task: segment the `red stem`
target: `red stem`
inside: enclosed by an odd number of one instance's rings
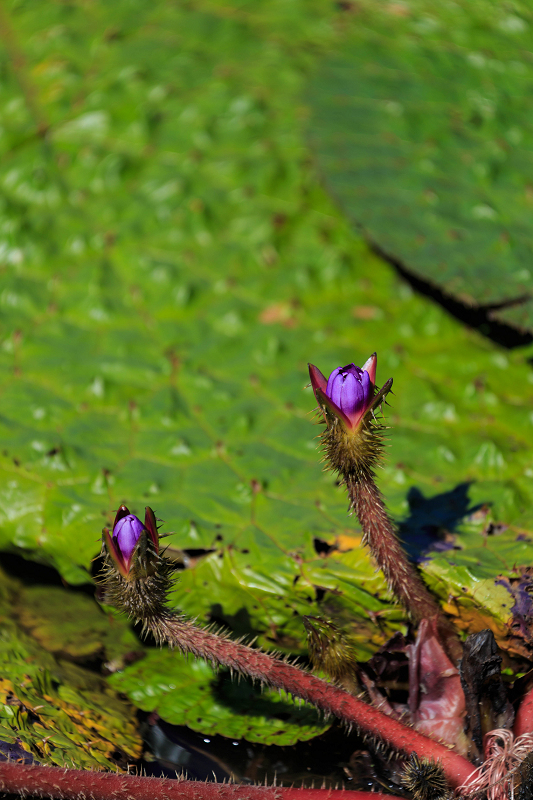
[[[216,664],[221,664],[270,686],[282,689],[289,694],[309,702],[326,713],[331,714],[362,733],[384,742],[393,750],[408,756],[414,752],[421,758],[439,760],[449,782],[454,787],[461,785],[474,770],[474,766],[462,756],[371,706],[346,691],[324,681],[297,667],[263,652],[202,629],[167,612],[165,616],[145,621],[146,625],[159,641],[165,641],[186,653],[190,653]]]
[[[533,688],[531,688],[524,696],[521,701],[517,712],[513,729],[515,737],[517,737],[525,733],[533,733]]]
[[[0,788],[3,792],[45,798],[60,798],[64,800],[144,800],[400,800],[400,798],[382,794],[346,790],[251,786],[239,784],[222,784],[143,777],[124,774],[98,772],[4,762],[0,764]]]

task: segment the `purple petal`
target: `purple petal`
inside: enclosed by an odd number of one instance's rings
[[[363,389],[359,380],[350,372],[345,377],[341,390],[341,396],[339,405],[344,412],[349,417],[359,412],[364,402],[364,396]]]
[[[367,406],[372,398],[373,393],[372,390],[373,385],[368,372],[364,370],[361,380],[361,384],[363,392],[364,402],[365,407]]]
[[[335,379],[342,369],[340,367],[333,370],[333,371],[330,375],[327,382],[326,390],[326,394],[327,394],[329,398],[331,395],[330,393]]]
[[[119,520],[113,531],[113,538],[119,551],[122,555],[126,563],[128,563],[135,547],[144,529],[142,522],[134,515],[131,514]]]
[[[339,367],[330,374],[328,381],[326,391],[327,396],[331,398],[336,405],[340,406],[340,399],[343,382],[344,380],[341,372],[341,368]]]

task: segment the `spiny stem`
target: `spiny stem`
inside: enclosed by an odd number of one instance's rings
[[[436,618],[438,630],[446,650],[455,662],[462,657],[462,646],[452,625],[442,612],[436,601],[424,585],[416,569],[409,561],[388,515],[381,495],[376,485],[371,470],[356,476],[350,475],[344,477],[351,504],[359,519],[364,535],[364,541],[369,547],[396,598],[401,602],[416,622],[426,619]]]
[[[401,800],[390,795],[345,790],[250,786],[239,784],[223,784],[178,780],[99,772],[5,762],[0,764],[0,790],[6,793],[18,794],[23,797],[56,798],[63,800],[149,800]]]
[[[191,653],[216,665],[221,664],[262,683],[282,690],[291,695],[309,702],[326,713],[334,716],[361,732],[385,743],[395,751],[408,755],[414,752],[421,758],[426,758],[440,761],[451,786],[459,786],[475,768],[469,761],[437,742],[392,718],[347,692],[324,681],[297,667],[261,651],[200,628],[165,609],[165,613],[144,620],[145,625],[159,642],[165,642],[185,653]]]

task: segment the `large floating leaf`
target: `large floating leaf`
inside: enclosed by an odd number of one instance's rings
[[[133,707],[119,699],[98,675],[72,663],[56,659],[41,644],[20,628],[29,618],[21,585],[0,572],[0,740],[20,747],[37,760],[48,764],[86,769],[126,769],[128,763],[140,758],[142,746]],[[91,632],[90,615],[86,607],[80,618],[80,624]],[[44,587],[40,592],[45,607],[50,605],[47,601],[48,591],[56,601],[58,593]],[[64,608],[72,602],[68,590],[56,590],[63,592]],[[93,617],[99,618],[101,614],[93,602]],[[41,635],[49,641],[50,631],[45,635],[41,629]],[[117,629],[124,628],[123,623],[117,621]]]
[[[424,0],[377,3],[365,0],[359,4],[340,47],[324,59],[308,86],[306,95],[312,108],[311,135],[326,182],[344,210],[381,249],[421,277],[467,304],[493,305],[531,295],[532,224],[533,129],[531,125],[533,72],[531,53],[533,14],[529,3],[496,4],[488,0],[437,4]],[[531,332],[533,328],[533,299],[525,303],[493,311],[493,317]]]
[[[365,551],[357,545],[359,531],[332,476],[322,472],[311,416],[312,393],[303,391],[309,359],[325,371],[379,351],[378,379],[394,378],[391,448],[379,481],[407,539],[420,530],[407,502],[413,488],[428,499],[426,514],[451,531],[478,504],[491,503],[494,520],[508,524],[507,542],[521,535],[523,564],[532,561],[532,383],[526,353],[504,354],[410,291],[352,232],[320,188],[308,158],[303,129],[307,111],[300,102],[308,69],[327,48],[339,49],[330,9],[320,4],[251,3],[234,7],[128,3],[12,4],[10,45],[24,48],[15,73],[4,54],[0,104],[3,149],[1,254],[4,263],[0,299],[0,545],[56,566],[70,583],[87,581],[100,530],[124,500],[138,514],[149,503],[166,522],[170,551],[188,565],[172,597],[176,606],[203,619],[214,617],[287,651],[305,649],[301,614],[330,614],[354,629],[360,657],[366,657],[401,624],[402,617]],[[457,591],[446,571],[452,560],[446,552],[422,568]],[[49,128],[45,142],[36,133],[44,115]],[[458,503],[454,487],[471,483]],[[464,539],[464,554],[477,543]]]
[[[86,595],[72,593],[68,595],[65,589],[54,587],[33,586],[19,592],[16,612],[18,623],[43,647],[50,652],[62,656],[67,656],[79,660],[89,660],[99,656],[109,662],[113,662],[115,669],[122,664],[124,657],[130,658],[136,653],[142,653],[142,647],[124,619],[105,615],[100,610],[95,601]]]
[[[114,688],[126,694],[132,702],[145,711],[156,711],[165,721],[179,725],[186,725],[196,731],[267,744],[288,745],[315,737],[329,728],[331,723],[323,723],[315,709],[298,703],[271,690],[261,691],[246,681],[234,682],[224,673],[218,675],[208,663],[186,658],[177,652],[163,650],[149,652],[145,658],[109,679]]]

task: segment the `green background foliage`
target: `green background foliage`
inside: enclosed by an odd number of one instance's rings
[[[293,653],[305,653],[302,614],[329,615],[351,630],[359,658],[366,658],[405,622],[361,543],[357,523],[346,514],[346,497],[320,463],[306,365],[310,360],[325,372],[378,351],[378,382],[393,376],[395,394],[385,414],[392,429],[380,485],[409,545],[430,526],[458,547],[422,564],[423,575],[461,619],[494,626],[503,641],[512,603],[505,589],[491,594],[497,574],[509,574],[532,561],[533,381],[527,350],[505,352],[413,292],[368,246],[325,192],[308,144],[316,139],[314,104],[325,99],[316,82],[332,53],[355,35],[357,16],[319,2],[171,3],[43,3],[12,2],[3,21],[0,97],[2,172],[0,331],[0,546],[55,567],[69,584],[85,583],[99,547],[99,533],[122,501],[140,516],[148,503],[165,522],[170,555],[186,566],[172,595],[172,604],[202,621],[221,620],[239,634],[256,633],[262,645]],[[90,627],[85,643],[73,637],[69,649],[91,644]],[[369,23],[357,36],[372,38]],[[390,194],[390,215],[399,206]]]
[[[312,109],[311,135],[328,185],[339,199],[342,208],[365,229],[367,235],[385,251],[420,276],[464,302],[489,306],[528,296],[528,302],[494,310],[493,317],[531,331],[533,327],[531,226],[533,162],[530,94],[533,80],[532,43],[533,12],[528,3],[456,2],[431,3],[426,0],[378,3],[362,0],[338,51],[323,60],[308,86],[307,97]]]

